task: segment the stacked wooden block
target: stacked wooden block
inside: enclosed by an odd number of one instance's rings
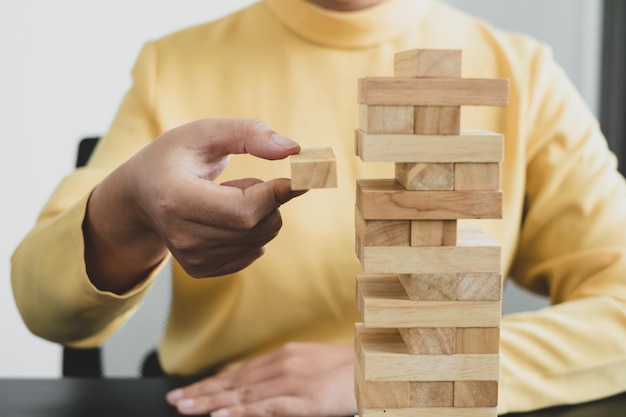
[[[500,246],[480,230],[457,228],[458,219],[494,219],[502,216],[502,193],[500,189],[500,166],[503,154],[503,136],[497,133],[460,130],[461,105],[504,106],[508,101],[508,81],[500,79],[461,79],[461,50],[411,50],[395,55],[395,77],[359,79],[360,125],[356,132],[356,154],[365,162],[395,162],[395,179],[358,179],[355,215],[356,249],[364,274],[357,277],[357,300],[362,319],[356,326],[356,392],[360,416],[430,416],[481,417],[496,416],[499,369],[499,333],[502,285]]]

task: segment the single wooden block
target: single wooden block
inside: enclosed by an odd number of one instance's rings
[[[416,301],[420,300],[427,301],[443,301],[456,300],[457,284],[456,273],[426,273],[418,274],[414,273],[412,274],[402,274],[398,275],[398,279],[404,288],[409,299]]]
[[[367,77],[358,80],[358,100],[359,104],[378,105],[393,105],[400,106],[404,105],[421,106],[508,106],[509,79],[481,79],[459,78],[405,78],[383,77]]]
[[[336,160],[332,148],[305,148],[298,154],[290,156],[291,168],[291,188],[294,190],[302,190],[316,188],[331,188],[337,186]]]
[[[358,361],[355,361],[355,385],[359,408],[404,408],[409,407],[409,397],[410,383],[407,381],[368,381],[364,379]]]
[[[500,331],[499,327],[470,327],[466,328],[456,328],[456,342],[455,353],[460,354],[495,354],[499,353],[499,337]]]
[[[464,219],[498,219],[502,217],[502,191],[408,191],[393,179],[363,179],[357,181],[357,190],[356,203],[365,220],[441,220]]]
[[[498,417],[497,407],[481,407],[465,408],[443,407],[408,407],[410,408],[389,409],[379,408],[375,408],[359,410],[359,417],[447,417]]]
[[[454,381],[454,407],[496,407],[498,400],[498,380],[480,380],[476,381]]]
[[[369,106],[363,103],[360,107],[359,127],[362,131],[370,133],[396,133],[400,134],[405,133],[409,134],[413,133],[414,125],[414,106]]]
[[[449,49],[415,49],[411,50],[399,52],[394,55],[394,77],[438,77],[442,78],[447,77],[461,77],[462,61],[462,51]]]
[[[395,335],[387,334],[388,340],[377,342],[362,342],[360,350],[360,354],[357,359],[362,370],[364,379],[370,381],[492,381],[497,380],[499,371],[499,355],[411,355],[407,350],[399,334]]]
[[[414,106],[414,134],[457,135],[460,133],[461,110],[461,106]]]
[[[453,407],[454,401],[454,381],[438,381],[434,382],[430,381],[410,382],[410,392],[409,407]],[[415,414],[419,416],[423,414]]]
[[[374,247],[364,246],[361,261],[362,268],[366,274],[397,274],[470,273],[481,272],[500,273],[501,268],[500,245],[490,237],[476,229],[459,229],[458,234],[458,241],[456,246],[426,246],[422,247],[404,246],[382,246]]]
[[[407,328],[476,327],[496,327],[500,326],[501,308],[500,302],[486,301],[418,301],[410,300],[396,277],[381,275],[358,275],[357,280],[357,304],[364,326],[370,328],[396,328],[403,327]]]
[[[457,283],[456,287],[457,291],[456,300],[475,300],[496,301],[501,300],[502,294],[502,275],[499,273],[459,273],[457,276]]]
[[[362,244],[360,240],[360,235],[359,237],[358,232],[355,232],[355,255],[360,262],[362,258],[363,260],[363,255],[364,247]]]
[[[395,180],[407,190],[454,190],[454,164],[450,163],[395,163]]]
[[[455,353],[455,328],[397,328],[404,342],[409,353],[415,355],[449,355]]]
[[[498,163],[456,163],[454,166],[454,190],[499,190],[501,185],[500,164]]]
[[[411,225],[411,221],[406,220],[365,220],[357,207],[355,207],[355,228],[360,240],[360,244],[364,246],[410,246]]]
[[[421,162],[428,163],[465,162],[483,163],[488,162],[501,162],[503,158],[503,135],[496,133],[480,131],[462,131],[460,135],[442,135],[376,134],[369,134],[357,129],[355,133],[355,152],[364,162]]]
[[[453,246],[457,245],[457,220],[411,220],[410,241],[410,246]]]

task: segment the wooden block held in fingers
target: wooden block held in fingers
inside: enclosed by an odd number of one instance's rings
[[[402,219],[421,220],[434,220],[502,218],[502,191],[408,191],[393,179],[363,179],[357,181],[357,195],[356,200],[357,206],[366,220],[398,220]]]
[[[381,105],[441,106],[508,106],[509,79],[481,79],[459,78],[405,78],[383,77],[367,77],[358,80],[358,100],[359,104]]]
[[[357,129],[355,133],[355,153],[365,162],[418,162],[428,163],[463,162],[501,162],[503,158],[503,135],[491,132],[475,131],[462,131],[460,135],[445,135],[369,134]]]
[[[457,243],[457,220],[411,220],[410,241],[410,246],[455,246]]]
[[[427,300],[432,301],[455,300],[457,291],[456,284],[456,273],[427,273],[417,274],[402,274],[398,275],[398,279],[404,288],[410,300]]]
[[[411,222],[407,220],[364,220],[358,208],[355,208],[355,228],[362,246],[410,246]]]
[[[369,106],[363,103],[360,108],[359,128],[363,131],[369,133],[395,133],[400,134],[405,133],[409,134],[413,133],[414,125],[414,110],[413,106]]]
[[[454,164],[450,163],[395,163],[395,180],[407,190],[454,190]]]
[[[477,381],[454,381],[454,407],[493,407],[497,406],[498,396],[498,381],[494,380],[481,380]]]
[[[459,273],[457,276],[457,291],[456,300],[475,300],[496,301],[501,300],[502,292],[502,275],[499,273]]]
[[[461,106],[414,106],[414,134],[457,135],[460,133]]]
[[[460,354],[497,354],[499,351],[499,337],[500,331],[499,327],[469,327],[465,328],[456,328],[456,342],[455,353]]]
[[[449,355],[455,353],[455,328],[397,328],[404,342],[409,353],[416,355]]]
[[[501,309],[500,302],[478,301],[411,301],[396,277],[379,275],[358,275],[357,280],[357,305],[365,327],[383,328],[414,327],[420,328],[431,327],[496,327],[500,325]]]
[[[409,407],[453,407],[454,384],[453,381],[416,381],[410,383],[410,394]]]
[[[332,148],[305,148],[298,154],[290,156],[291,168],[291,188],[294,190],[302,190],[314,188],[332,188],[337,186],[336,160]]]
[[[462,61],[462,51],[450,49],[415,49],[411,50],[399,52],[394,55],[394,77],[454,77],[456,78],[461,77]]]
[[[454,166],[454,190],[500,190],[500,163],[456,163]]]

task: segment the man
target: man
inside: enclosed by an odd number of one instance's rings
[[[360,271],[353,253],[353,211],[355,178],[393,176],[389,165],[364,165],[353,155],[352,132],[357,125],[356,80],[364,76],[391,76],[394,52],[422,47],[462,49],[464,77],[511,79],[511,104],[506,108],[464,108],[462,127],[504,132],[506,140],[503,167],[504,219],[480,222],[502,244],[504,271],[524,287],[550,296],[553,306],[541,311],[510,316],[502,320],[499,412],[517,411],[603,397],[626,389],[626,206],[624,181],[595,121],[545,47],[527,38],[504,33],[446,6],[429,0],[345,1],[266,0],[223,19],[176,33],[144,46],[133,71],[134,82],[87,168],[68,176],[49,200],[36,227],[13,255],[13,280],[17,304],[29,328],[42,337],[76,347],[101,344],[136,307],[169,252],[173,255],[173,297],[167,329],[157,351],[165,373],[176,375],[215,375],[167,396],[183,414],[207,414],[222,417],[269,415],[354,415],[352,334],[357,315],[354,300],[354,275]],[[339,188],[301,196],[280,208],[284,223],[281,234],[268,245],[264,256],[254,262],[279,229],[277,207],[293,197],[285,180],[243,180],[250,177],[280,178],[286,174],[284,157],[297,152],[299,146],[273,132],[296,139],[301,146],[333,146],[338,162]],[[247,152],[262,158],[232,155],[225,170],[227,155]]]

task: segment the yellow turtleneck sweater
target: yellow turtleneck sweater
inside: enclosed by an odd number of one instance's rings
[[[330,12],[300,0],[266,0],[215,22],[193,27],[145,45],[132,72],[134,81],[115,119],[88,166],[65,178],[46,204],[36,225],[16,251],[12,260],[12,278],[17,305],[32,332],[59,343],[82,346],[98,345],[134,311],[155,275],[123,297],[95,290],[85,273],[81,225],[89,193],[101,179],[162,132],[189,121],[208,116],[258,118],[305,147],[332,146],[338,159],[339,188],[310,192],[283,206],[284,227],[262,258],[240,273],[213,279],[191,279],[174,261],[172,310],[159,350],[163,368],[171,374],[191,374],[235,363],[293,340],[352,343],[353,323],[357,318],[354,296],[355,275],[361,271],[353,253],[355,179],[393,177],[393,166],[361,163],[353,154],[353,131],[357,124],[356,79],[365,76],[391,76],[394,52],[416,48],[463,48],[463,77],[510,78],[510,106],[506,108],[465,108],[461,125],[505,133],[505,159],[503,165],[504,219],[479,223],[503,245],[503,271],[526,288],[549,296],[554,306],[539,311],[508,316],[502,321],[500,411],[515,411],[598,398],[626,389],[626,190],[596,122],[546,48],[525,37],[509,35],[446,6],[423,0],[391,0],[360,12]],[[246,156],[235,156],[221,179],[252,176],[264,179],[289,176],[288,161],[265,161]]]

